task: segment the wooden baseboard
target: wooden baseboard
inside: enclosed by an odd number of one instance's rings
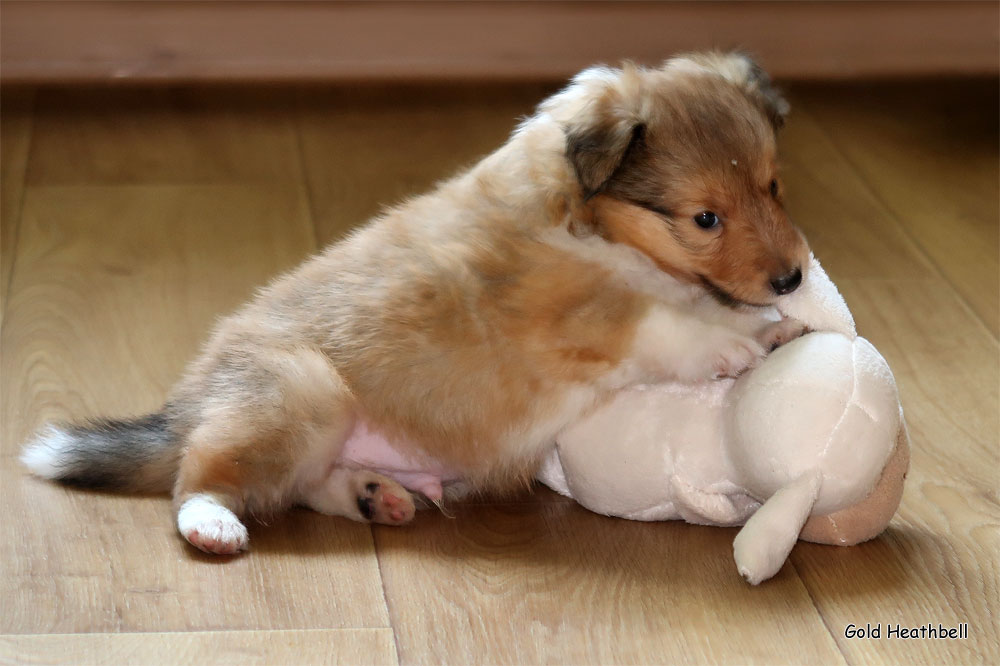
[[[371,79],[559,79],[595,62],[617,62],[626,58],[652,64],[675,52],[694,49],[743,47],[756,54],[771,73],[783,78],[831,78],[998,73],[1000,6],[997,2],[702,2],[656,3],[569,2],[551,3],[495,2],[220,2],[38,1],[4,0],[0,5],[0,80],[5,83],[79,82],[320,81]]]

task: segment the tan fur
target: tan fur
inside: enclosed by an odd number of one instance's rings
[[[755,303],[768,302],[767,280],[805,257],[806,247],[767,190],[775,168],[773,131],[749,92],[710,71],[687,71],[673,63],[659,70],[604,71],[552,99],[496,153],[431,193],[396,208],[268,288],[240,313],[222,323],[202,356],[176,390],[171,403],[190,424],[176,495],[208,490],[280,499],[294,489],[258,487],[292,485],[301,477],[299,461],[335,448],[354,415],[363,414],[403,441],[415,442],[423,455],[458,470],[476,486],[502,487],[531,476],[546,443],[512,444],[511,439],[561,410],[568,386],[596,384],[626,361],[637,327],[653,303],[649,296],[628,288],[612,271],[540,240],[539,230],[582,224],[646,254],[665,272],[690,283],[707,277],[733,295]],[[636,122],[643,122],[653,152],[660,141],[670,154],[653,153],[641,177],[650,191],[661,193],[685,230],[673,233],[659,216],[608,193],[584,201],[579,174],[566,159],[566,137],[576,123],[614,135],[612,147],[597,147],[598,178],[610,178],[621,163],[601,151],[622,150]],[[690,217],[708,205],[725,215],[725,236],[690,225]],[[323,357],[319,368],[295,357],[294,350]]]
[[[778,179],[773,119],[759,111],[769,105],[763,101],[755,104],[756,84],[750,85],[751,94],[730,84],[735,66],[725,67],[726,78],[691,77],[654,89],[652,109],[643,118],[646,127],[644,150],[633,152],[621,167],[624,173],[595,200],[597,225],[612,240],[629,244],[653,258],[662,269],[681,279],[694,282],[707,281],[736,300],[752,304],[766,304],[772,297],[770,281],[807,264],[808,248],[801,235],[789,222],[778,197],[771,194],[771,182]],[[689,222],[701,211],[714,211],[723,222],[717,229],[704,230]],[[652,206],[670,211],[669,219],[650,210]],[[669,76],[670,68],[656,75]]]
[[[566,90],[543,102],[502,147],[468,171],[391,210],[264,289],[247,306],[222,322],[169,399],[165,413],[184,448],[174,494],[179,507],[190,498],[207,497],[236,513],[264,511],[311,497],[310,506],[329,507],[334,499],[317,498],[357,417],[371,420],[417,459],[430,459],[458,472],[472,489],[503,489],[528,481],[559,429],[576,420],[614,388],[666,378],[695,380],[742,371],[765,352],[758,342],[699,317],[689,305],[704,294],[706,280],[728,296],[754,304],[773,300],[768,281],[805,260],[807,247],[768,190],[775,173],[774,129],[784,112],[764,76],[742,56],[716,55],[674,59],[657,70],[595,68],[580,74]],[[692,216],[709,207],[723,216],[723,228],[705,231],[692,223]],[[199,498],[190,515],[211,510]],[[668,209],[669,219],[648,207]]]

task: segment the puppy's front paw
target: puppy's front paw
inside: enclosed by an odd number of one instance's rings
[[[759,331],[755,336],[757,340],[766,350],[771,351],[799,337],[808,332],[807,326],[802,322],[798,320],[789,318],[785,318],[777,322],[770,323]]]
[[[719,379],[725,377],[736,377],[757,364],[766,354],[766,350],[757,341],[750,337],[721,326],[713,326],[695,341],[696,348],[678,368],[676,378],[684,382],[699,382],[708,379]]]
[[[755,340],[747,336],[732,333],[723,337],[715,351],[710,370],[710,378],[717,379],[727,377],[736,377],[751,368],[756,366],[766,354],[766,349]]]
[[[415,512],[415,505],[409,492],[396,482],[378,475],[372,475],[369,479],[365,480],[358,490],[357,501],[358,510],[364,518],[376,523],[390,525],[401,525],[409,522],[413,519]]]

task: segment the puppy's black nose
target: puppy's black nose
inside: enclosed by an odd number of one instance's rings
[[[800,285],[802,278],[802,274],[800,269],[797,267],[789,273],[771,281],[771,285],[776,294],[781,295],[787,294],[792,292]]]

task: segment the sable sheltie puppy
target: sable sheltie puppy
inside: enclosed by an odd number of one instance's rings
[[[561,428],[577,420],[610,392],[636,383],[669,380],[696,382],[738,374],[758,361],[770,347],[802,332],[788,320],[748,333],[726,323],[744,308],[768,305],[800,284],[808,255],[807,244],[783,211],[774,137],[788,108],[762,71],[744,55],[711,53],[674,58],[658,69],[598,67],[584,71],[519,126],[506,144],[467,171],[382,215],[262,290],[244,308],[222,321],[159,412],[142,418],[46,428],[28,445],[21,460],[38,475],[84,485],[146,491],[173,489],[179,531],[192,545],[212,553],[234,553],[247,547],[249,537],[240,517],[298,504],[357,520],[401,525],[414,517],[413,489],[437,502],[445,491],[500,490],[528,482]]]

